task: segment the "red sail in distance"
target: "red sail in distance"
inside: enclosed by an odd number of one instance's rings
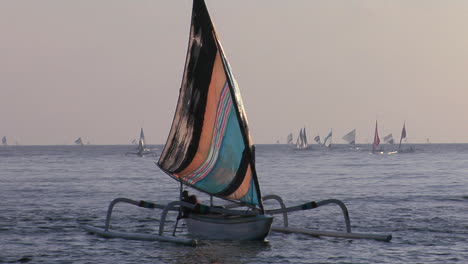
[[[380,139],[378,133],[377,122],[376,120],[375,131],[374,138],[373,147],[373,151],[375,151],[380,143]]]

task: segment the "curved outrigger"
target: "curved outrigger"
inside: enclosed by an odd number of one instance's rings
[[[197,204],[181,201],[174,201],[167,204],[160,204],[141,200],[138,201],[126,198],[116,198],[109,204],[104,228],[98,228],[84,224],[83,227],[88,232],[109,238],[119,238],[135,240],[158,241],[172,242],[182,244],[194,246],[197,244],[197,234],[191,234],[195,237],[176,237],[176,230],[183,211],[191,211],[185,219],[189,221],[198,217],[213,215],[217,215],[219,220],[221,217],[230,218],[235,218],[236,216],[249,217],[257,217],[262,215],[255,211],[235,209],[242,205],[233,203],[229,205],[219,206]],[[283,226],[271,226],[270,231],[286,233],[298,233],[317,237],[321,236],[345,238],[350,239],[370,239],[389,242],[392,238],[392,235],[353,233],[351,230],[351,225],[348,210],[342,201],[335,199],[330,199],[317,202],[313,201],[290,207],[286,207],[281,197],[276,195],[268,195],[263,197],[263,201],[270,200],[275,200],[279,203],[280,207],[275,209],[265,209],[265,215],[282,215],[283,219]],[[114,207],[118,203],[125,203],[130,204],[144,208],[161,210],[160,222],[157,234],[149,234],[122,232],[111,230],[111,219]],[[329,204],[334,204],[339,206],[343,214],[345,225],[345,231],[322,231],[320,230],[289,226],[288,214],[293,212],[314,209]],[[172,231],[165,230],[166,226],[168,212],[179,212],[178,217]],[[264,236],[257,239],[239,239],[242,240],[263,240]],[[222,225],[226,232],[226,223],[217,223]],[[241,231],[237,226],[232,228],[237,232]],[[169,231],[173,235],[166,235]]]

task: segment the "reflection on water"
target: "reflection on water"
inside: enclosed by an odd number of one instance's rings
[[[253,241],[236,242],[222,241],[201,241],[197,247],[186,250],[174,252],[165,252],[163,259],[169,259],[175,263],[197,264],[200,263],[231,263],[235,264],[248,263],[252,263],[253,259],[257,261],[261,259],[261,253],[266,250],[270,249],[269,242]]]

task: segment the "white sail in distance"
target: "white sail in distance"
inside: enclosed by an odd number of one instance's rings
[[[388,144],[394,144],[394,140],[391,132],[389,135],[388,133],[388,135],[384,137],[384,142]]]
[[[349,132],[342,137],[342,139],[346,141],[348,144],[355,145],[356,141],[355,142],[356,134],[356,129],[353,129],[353,130]]]

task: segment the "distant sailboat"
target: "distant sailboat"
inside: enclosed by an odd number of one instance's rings
[[[375,153],[377,151],[381,152],[380,151],[382,150],[377,150],[378,147],[380,143],[380,139],[378,133],[378,131],[377,120],[375,124],[375,129],[373,145],[372,152]]]
[[[310,148],[310,147],[307,140],[306,130],[305,127],[300,129],[299,135],[296,141],[296,146],[294,147],[298,150],[306,150]]]
[[[356,135],[356,129],[353,129],[353,130],[349,132],[341,138],[344,140],[349,144],[351,145],[355,145],[356,143],[356,139],[355,141]]]
[[[140,131],[140,136],[138,141],[138,145],[136,149],[136,152],[127,152],[126,155],[133,154],[131,155],[136,155],[141,157],[145,155],[153,154],[151,149],[148,149],[146,146],[145,141],[145,137],[144,132],[142,127]]]
[[[401,148],[401,144],[403,139],[406,139],[407,134],[406,132],[405,123],[404,123],[401,134],[399,145],[399,151]]]
[[[403,126],[400,139],[398,150],[398,152],[414,152],[414,148],[412,147],[407,148],[409,149],[404,150],[401,148],[402,144],[403,139],[404,140],[406,141],[407,135],[405,124],[404,122]]]
[[[388,133],[388,135],[384,137],[384,141],[385,143],[393,145],[394,144],[394,140],[391,132],[389,135]]]
[[[323,146],[329,148],[331,148],[332,142],[332,130],[331,130],[328,135],[324,138]]]
[[[2,139],[2,145],[4,145],[4,146],[8,145],[6,136],[3,136]]]
[[[74,143],[77,145],[83,146],[84,144],[81,137],[77,138],[79,139],[76,139]]]
[[[137,148],[139,151],[143,151],[145,147],[145,138],[143,128],[141,128],[140,133],[139,144]]]
[[[137,155],[138,155],[142,156],[145,151],[145,138],[143,128],[141,128],[139,141],[137,149]]]

